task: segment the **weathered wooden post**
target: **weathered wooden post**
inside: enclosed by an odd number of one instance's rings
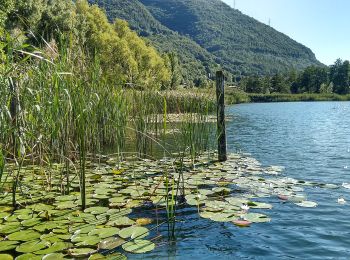
[[[223,72],[221,71],[217,71],[216,74],[216,85],[217,107],[217,127],[218,149],[218,159],[221,163],[222,162],[227,160],[226,136],[225,117],[225,112],[224,85],[225,81]]]

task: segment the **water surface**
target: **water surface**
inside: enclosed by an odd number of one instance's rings
[[[264,212],[273,218],[270,223],[256,224],[249,228],[240,229],[229,223],[220,223],[200,218],[194,208],[187,208],[182,210],[179,217],[182,222],[178,224],[177,243],[172,247],[166,246],[158,248],[149,254],[142,256],[128,256],[132,258],[145,259],[278,259],[350,259],[350,191],[343,188],[332,190],[311,187],[304,190],[308,195],[308,199],[320,203],[317,208],[301,208],[289,203],[282,203],[276,198],[269,198],[264,201],[274,205],[274,209]],[[229,150],[246,152],[250,153],[264,165],[281,165],[286,167],[284,175],[298,179],[326,183],[331,183],[340,185],[344,182],[350,182],[350,102],[312,102],[308,103],[287,103],[245,104],[228,107],[227,113],[235,119],[227,124],[227,134]],[[349,202],[345,205],[339,205],[336,200],[340,196],[344,196]]]

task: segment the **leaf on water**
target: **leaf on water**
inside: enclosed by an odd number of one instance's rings
[[[316,202],[310,201],[304,201],[300,203],[294,203],[297,205],[301,207],[312,208],[317,207],[318,204]]]
[[[7,254],[0,254],[0,259],[3,260],[13,260],[13,257],[11,255]]]
[[[90,207],[92,208],[88,208],[84,210],[84,213],[90,213],[94,215],[97,215],[105,213],[110,209],[107,207]]]
[[[67,256],[61,253],[50,253],[52,254],[48,254],[42,257],[42,260],[62,260],[66,259],[65,256]]]
[[[50,244],[50,243],[46,241],[45,241],[36,240],[24,243],[23,243],[16,247],[16,251],[22,253],[31,253],[37,251],[38,251],[51,245]]]
[[[115,235],[117,235],[120,229],[119,228],[111,227],[106,227],[108,228],[103,228],[95,229],[89,232],[88,235],[91,236],[96,235],[100,238],[102,239],[114,236]]]
[[[106,249],[111,250],[116,248],[125,243],[125,240],[119,237],[112,237],[104,240],[99,243],[98,248],[104,250]]]
[[[11,234],[7,236],[8,240],[17,241],[31,241],[40,238],[41,234],[35,231],[31,230],[22,230]]]
[[[114,220],[109,221],[106,225],[109,226],[123,227],[124,226],[131,226],[135,224],[135,221],[127,217],[122,217],[118,218]]]
[[[4,240],[6,241],[0,241],[0,252],[11,250],[15,248],[16,248],[16,247],[19,242],[17,241],[8,241]]]
[[[45,255],[61,251],[69,248],[73,246],[71,243],[61,242],[56,242],[47,249],[41,250],[34,252],[34,254],[41,255]]]
[[[151,251],[155,249],[155,244],[152,242],[147,240],[143,240],[137,239],[133,241],[131,241],[123,245],[122,248],[126,251],[132,253],[139,253],[137,254],[145,253]]]
[[[248,213],[241,216],[241,217],[247,221],[254,223],[260,223],[269,222],[272,220],[269,217],[263,214],[257,213]]]
[[[31,253],[26,253],[28,254],[24,254],[17,256],[15,260],[42,260],[42,257]]]
[[[69,249],[68,251],[68,255],[75,257],[87,257],[97,252],[97,250],[89,248],[72,248],[74,249]]]
[[[132,226],[123,229],[119,231],[118,235],[123,238],[125,239],[128,238],[134,239],[135,238],[143,238],[149,235],[149,231],[147,228],[143,227],[136,226]]]
[[[21,228],[21,224],[18,222],[14,222],[12,223],[8,223],[1,225],[0,226],[0,234],[6,234],[4,235],[14,233],[20,230]]]

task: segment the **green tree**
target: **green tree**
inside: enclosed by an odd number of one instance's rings
[[[349,92],[350,78],[350,65],[349,61],[344,61],[344,62],[340,59],[338,59],[330,68],[330,79],[332,83],[333,81],[334,87],[334,92],[338,94],[348,94]]]
[[[3,29],[4,29],[5,23],[7,19],[8,14],[14,9],[15,5],[15,1],[13,0],[3,0],[1,1],[0,10],[0,34]]]
[[[175,89],[180,83],[181,78],[181,74],[179,60],[177,55],[175,52],[171,52],[166,54],[165,59],[167,60],[169,72],[170,72],[170,83],[169,85],[171,89]]]

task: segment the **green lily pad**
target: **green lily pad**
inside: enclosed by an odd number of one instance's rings
[[[135,238],[143,238],[149,235],[149,231],[147,228],[143,227],[136,226],[132,226],[123,229],[119,231],[118,235],[123,238],[125,239],[128,238],[134,239]]]
[[[238,219],[238,216],[235,215],[231,213],[224,213],[218,212],[220,213],[212,212],[207,212],[205,211],[200,213],[200,216],[204,218],[208,218],[214,221],[219,222],[230,222]]]
[[[21,226],[19,222],[16,222],[12,223],[6,223],[6,225],[0,225],[0,234],[9,234],[19,231],[21,228]]]
[[[75,230],[73,231],[75,231],[74,234],[87,234],[93,230],[95,229],[95,225],[88,225],[86,226],[85,226],[79,229]]]
[[[69,255],[75,257],[79,258],[80,257],[87,257],[97,252],[96,250],[89,248],[72,248],[74,249],[69,249],[68,252]]]
[[[33,229],[37,231],[42,232],[49,231],[54,229],[57,228],[57,223],[53,222],[46,222],[46,223],[39,225],[34,226]]]
[[[22,226],[27,227],[31,227],[36,225],[40,223],[41,221],[42,223],[42,220],[38,218],[30,218],[32,219],[28,219],[21,222]]]
[[[62,195],[64,196],[59,196],[54,199],[57,201],[73,201],[77,199],[77,196],[73,195]]]
[[[0,212],[9,212],[13,210],[13,207],[7,206],[0,206]]]
[[[226,195],[230,193],[231,191],[231,189],[230,188],[222,187],[215,187],[217,188],[213,188],[212,191],[217,194],[222,194]]]
[[[112,253],[114,254],[110,254],[105,256],[101,254],[95,254],[90,256],[88,260],[127,260],[127,257],[124,255],[120,253]]]
[[[153,242],[146,240],[141,240],[137,239],[133,241],[131,241],[123,245],[122,246],[123,249],[128,252],[133,253],[141,253],[139,254],[145,253],[151,251],[155,249],[155,245]]]
[[[110,209],[107,207],[90,207],[92,208],[88,208],[83,211],[86,213],[90,213],[94,215],[97,215],[105,213]]]
[[[274,207],[270,204],[266,203],[254,202],[254,205],[249,205],[248,203],[248,206],[252,207],[250,208],[261,209],[271,209]]]
[[[15,248],[16,248],[16,247],[19,242],[17,241],[8,241],[4,240],[6,241],[0,241],[0,252],[11,250]]]
[[[294,203],[297,205],[301,207],[305,207],[310,208],[317,207],[318,204],[316,202],[310,201],[304,201],[300,203]]]
[[[20,245],[16,247],[16,251],[22,253],[32,253],[32,252],[40,250],[49,246],[50,246],[50,243],[46,241],[35,240],[29,242],[23,243]]]
[[[15,260],[40,260],[42,259],[41,256],[35,255],[31,253],[26,253],[28,254],[24,254],[17,256]]]
[[[8,240],[17,241],[31,241],[40,238],[41,234],[35,231],[31,230],[22,230],[11,234],[7,236]]]
[[[125,240],[119,237],[110,237],[100,242],[98,246],[99,249],[106,250],[106,249],[111,250],[116,248],[125,243]]]
[[[61,242],[56,242],[47,249],[41,250],[34,252],[34,254],[41,255],[45,255],[61,251],[69,248],[73,246],[72,245],[71,243]]]
[[[105,228],[95,229],[88,233],[89,236],[97,235],[98,236],[102,239],[114,236],[115,235],[117,235],[120,229],[118,228],[111,227],[109,228]]]
[[[70,209],[74,208],[78,206],[78,204],[72,201],[61,201],[63,202],[59,202],[54,205],[56,205],[56,209]]]
[[[98,237],[96,236],[88,236],[83,239],[83,240],[76,244],[77,247],[90,246],[96,245],[102,240]]]
[[[109,221],[106,225],[109,226],[115,226],[119,227],[126,226],[130,226],[135,224],[135,221],[130,219],[131,218],[125,217],[120,217],[114,220]]]
[[[248,214],[244,214],[242,217],[246,220],[253,223],[258,223],[269,222],[272,220],[269,217],[263,214],[257,213],[247,213]]]
[[[48,254],[42,257],[42,260],[62,260],[66,259],[64,254],[60,253],[50,253],[52,254]]]
[[[13,257],[11,255],[7,254],[0,254],[0,259],[3,260],[13,260]]]

